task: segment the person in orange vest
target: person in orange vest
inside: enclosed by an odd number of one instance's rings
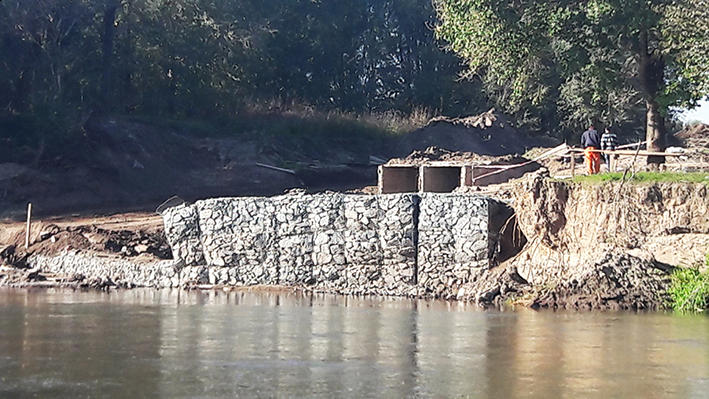
[[[589,129],[584,132],[581,137],[581,143],[584,148],[584,156],[587,168],[587,174],[597,174],[600,170],[600,159],[601,161],[600,153],[592,150],[600,150],[600,136],[597,130],[591,125]]]

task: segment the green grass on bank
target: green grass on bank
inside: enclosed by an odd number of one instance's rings
[[[658,183],[662,182],[673,183],[702,183],[709,184],[709,173],[703,172],[639,172],[634,174],[630,173],[626,173],[625,180],[632,183]],[[613,172],[611,173],[604,173],[593,175],[582,175],[576,176],[571,180],[574,182],[589,184],[599,184],[620,181],[623,179],[623,172]]]
[[[709,273],[701,271],[695,268],[677,268],[673,273],[671,277],[671,285],[667,292],[670,294],[672,308],[676,311],[682,313],[692,313],[703,312],[709,308]]]

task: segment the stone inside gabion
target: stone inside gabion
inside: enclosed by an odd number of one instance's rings
[[[476,273],[489,267],[488,198],[469,195],[445,194],[392,194],[375,196],[330,193],[323,194],[258,198],[228,198],[212,199],[168,209],[163,214],[166,234],[175,254],[187,267],[180,280],[181,284],[195,283],[237,285],[267,284],[306,285],[352,293],[384,293],[403,294],[424,291],[438,293],[469,282]]]

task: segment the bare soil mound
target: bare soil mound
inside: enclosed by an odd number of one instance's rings
[[[529,161],[529,160],[516,154],[510,154],[498,156],[479,154],[473,152],[455,151],[450,151],[435,146],[431,146],[422,151],[416,150],[404,158],[398,158],[390,160],[387,164],[420,164],[430,162],[446,162],[466,164],[484,164],[507,165],[517,164]]]
[[[316,163],[317,154],[306,155],[290,142],[276,138],[258,139],[242,137],[226,138],[208,138],[194,137],[177,129],[161,127],[122,119],[98,118],[85,123],[86,141],[75,153],[30,165],[0,164],[0,217],[13,217],[20,219],[28,202],[32,202],[36,213],[45,216],[79,212],[83,214],[96,212],[107,213],[119,211],[150,210],[174,194],[190,201],[209,197],[259,195],[274,195],[295,187],[320,188],[320,177],[341,182],[346,189],[376,182],[376,170],[343,167],[328,170],[327,156],[317,168],[302,167],[297,164],[309,158],[312,163]],[[347,158],[357,158],[347,146],[330,151]],[[362,157],[368,160],[368,153]]]
[[[417,151],[423,151],[429,147],[434,146],[454,151],[474,153],[481,155],[499,156],[509,154],[522,154],[529,148],[537,146],[554,146],[553,139],[540,140],[530,137],[524,133],[517,130],[508,118],[493,109],[480,115],[464,118],[451,118],[441,117],[432,119],[428,125],[413,132],[403,137],[398,145],[398,153],[402,156]]]
[[[305,188],[311,191],[335,190],[342,191],[377,184],[376,161],[402,156],[434,146],[451,151],[473,153],[480,157],[520,153],[536,142],[515,129],[507,119],[492,110],[480,115],[461,119],[435,118],[425,127],[400,138],[391,139],[338,136],[334,138],[301,136],[262,136],[257,133],[225,138],[209,138],[198,136],[175,122],[166,125],[112,117],[92,117],[84,124],[85,140],[59,157],[32,161],[22,165],[11,163],[0,164],[0,217],[22,219],[27,202],[33,202],[36,215],[45,216],[72,213],[106,213],[150,210],[167,198],[176,195],[189,201],[220,196],[276,195],[292,188]]]
[[[709,125],[700,123],[689,127],[688,127],[676,133],[674,137],[682,142],[686,148],[709,148]]]

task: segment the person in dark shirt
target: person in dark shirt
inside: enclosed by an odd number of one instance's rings
[[[611,131],[610,127],[606,127],[601,137],[601,150],[610,150],[614,151],[617,146],[617,135]],[[609,171],[611,171],[611,160],[613,156],[611,154],[603,153],[604,159]]]
[[[595,151],[600,149],[600,136],[597,130],[591,125],[589,129],[584,132],[581,137],[581,143],[584,148],[584,156],[587,168],[587,174],[598,174],[600,170],[600,153]]]

